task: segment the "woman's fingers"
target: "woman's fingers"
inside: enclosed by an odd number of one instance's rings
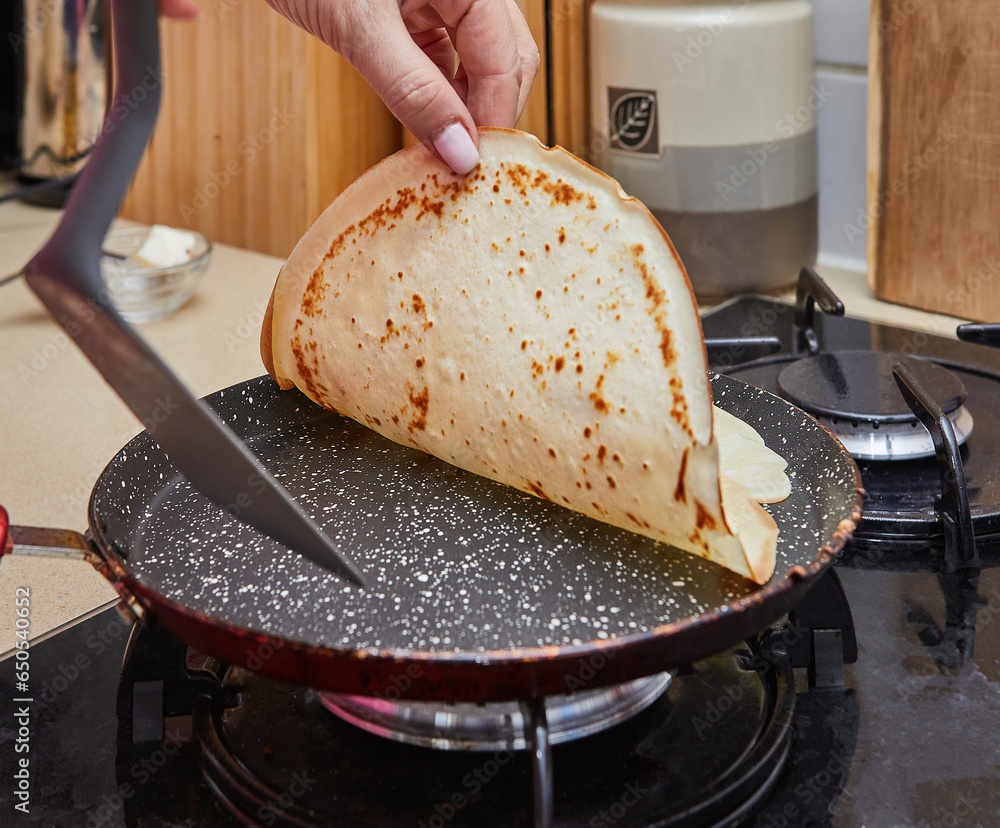
[[[159,11],[162,16],[177,19],[183,19],[190,20],[197,19],[200,14],[200,10],[198,6],[190,0],[159,0]]]
[[[518,120],[538,67],[538,52],[526,23],[514,0],[330,0],[267,0],[275,9],[331,46],[357,68],[394,114],[420,140],[433,149],[458,173],[469,172],[478,162],[476,125],[513,127]],[[456,52],[461,65],[453,72]]]

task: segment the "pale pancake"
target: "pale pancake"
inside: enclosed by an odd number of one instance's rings
[[[722,514],[718,446],[712,436],[713,411],[701,325],[687,276],[663,230],[639,202],[626,196],[613,180],[561,149],[546,149],[531,136],[507,130],[481,130],[480,165],[467,176],[456,176],[421,145],[412,146],[376,165],[344,191],[301,239],[278,277],[262,336],[262,358],[282,387],[296,386],[313,400],[369,426],[389,438],[592,517],[688,550],[761,582],[770,576],[775,540],[755,527],[772,519],[750,498],[736,506],[748,531],[741,544]]]
[[[775,503],[783,501],[791,494],[791,481],[786,473],[787,463],[781,456],[766,446],[764,440],[753,427],[726,411],[715,408],[714,435],[719,448],[721,473],[746,488],[759,503]]]
[[[766,582],[773,572],[775,564],[773,555],[768,551],[776,548],[778,533],[777,525],[768,513],[762,509],[753,493],[747,488],[723,472],[720,476],[723,502],[729,524],[740,538],[747,553],[747,560],[751,573],[750,578],[760,583]]]

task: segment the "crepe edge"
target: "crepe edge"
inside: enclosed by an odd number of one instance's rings
[[[260,354],[263,365],[268,375],[277,382],[281,390],[290,390],[296,386],[291,379],[278,375],[274,355],[274,339],[273,324],[275,297],[277,290],[277,284],[281,277],[281,269],[280,269],[263,315],[260,338]]]
[[[730,507],[727,519],[730,523],[730,529],[739,541],[747,566],[747,572],[741,573],[759,585],[767,583],[774,574],[776,567],[776,553],[779,530],[774,518],[765,510],[746,487],[720,471],[719,477],[724,514],[728,503]]]

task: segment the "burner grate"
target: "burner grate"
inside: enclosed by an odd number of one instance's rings
[[[525,750],[530,747],[529,730],[531,719],[518,701],[482,704],[467,702],[388,701],[383,698],[322,692],[319,697],[326,708],[343,719],[371,733],[405,743],[446,750]],[[662,694],[670,682],[671,673],[662,673],[616,686],[551,697],[544,700],[549,742],[555,745],[591,735],[614,725],[644,710]]]
[[[709,339],[729,338],[735,345],[710,351],[713,369],[778,394],[778,380],[785,370],[825,353],[852,352],[864,347],[886,359],[900,360],[917,371],[946,369],[958,382],[935,399],[939,407],[946,410],[965,388],[964,402],[947,416],[959,444],[957,455],[964,468],[972,527],[977,545],[1000,541],[1000,443],[993,438],[1000,433],[1000,351],[961,340],[975,339],[989,345],[1000,339],[999,326],[960,326],[958,340],[843,315],[843,306],[813,271],[805,269],[795,305],[761,297],[739,297],[712,310],[703,317],[703,330]],[[859,418],[844,419],[842,410],[835,423],[821,415],[824,425],[835,431],[857,460],[865,491],[864,516],[853,537],[851,549],[889,544],[895,553],[919,553],[940,548],[947,533],[938,504],[942,493],[942,480],[929,432],[923,426],[882,423],[861,440],[863,446],[850,447]],[[897,431],[913,432],[922,442],[921,457],[874,459],[865,445]],[[762,358],[744,344],[748,338],[780,341],[781,351]],[[895,383],[890,365],[882,374],[881,383]],[[813,313],[817,304],[825,313]]]
[[[967,396],[965,386],[957,375],[937,364],[889,352],[861,351],[837,351],[808,356],[788,364],[777,376],[775,386],[781,396],[813,415],[836,435],[855,459],[880,460],[899,460],[933,456],[935,452],[933,440],[901,394],[893,378],[893,365],[903,363],[924,390],[950,418],[960,445],[966,441],[973,428],[973,418],[963,403]]]
[[[500,828],[538,824],[532,793],[532,759],[528,752],[503,749],[480,751],[433,750],[378,737],[329,714],[314,691],[277,683],[234,668],[220,692],[241,698],[240,707],[228,711],[206,701],[194,709],[194,729],[202,749],[202,769],[209,785],[227,809],[242,820],[278,826],[338,826],[342,828],[378,828],[402,825],[494,826]],[[790,750],[795,703],[794,680],[787,653],[764,643],[759,650],[730,649],[678,672],[665,691],[642,712],[597,734],[552,748],[552,825],[556,828],[593,824],[613,818],[618,826],[668,825],[687,828],[741,824],[778,783]],[[300,794],[294,797],[281,795],[295,788]]]

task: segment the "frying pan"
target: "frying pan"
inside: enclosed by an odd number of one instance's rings
[[[130,441],[103,471],[91,495],[88,534],[69,542],[109,580],[137,617],[160,624],[208,654],[272,677],[336,692],[411,698],[486,701],[522,699],[623,682],[697,660],[759,633],[793,606],[840,551],[860,518],[860,477],[856,465],[839,443],[812,418],[773,395],[729,377],[712,376],[715,404],[756,427],[768,445],[788,460],[793,494],[769,508],[780,529],[776,574],[763,588],[687,553],[598,522],[386,440],[352,421],[318,407],[296,391],[283,392],[266,376],[219,392],[206,400],[298,502],[363,570],[367,587],[360,590],[239,520],[239,499],[224,510],[194,490],[147,432]],[[30,545],[30,532],[13,528],[6,540],[4,515],[0,509],[0,553]]]
[[[322,527],[359,564],[368,587],[357,589],[242,522],[192,489],[147,432],[137,436],[115,456],[97,480],[90,499],[88,537],[77,544],[133,608],[211,655],[269,676],[331,691],[412,699],[511,700],[619,683],[695,661],[758,633],[792,608],[845,544],[860,517],[860,478],[854,460],[818,422],[778,397],[729,377],[714,375],[711,383],[716,404],[758,429],[767,444],[788,460],[793,492],[787,500],[767,507],[780,527],[776,575],[763,587],[690,554],[594,520],[397,444],[262,377],[213,394],[206,400]]]

